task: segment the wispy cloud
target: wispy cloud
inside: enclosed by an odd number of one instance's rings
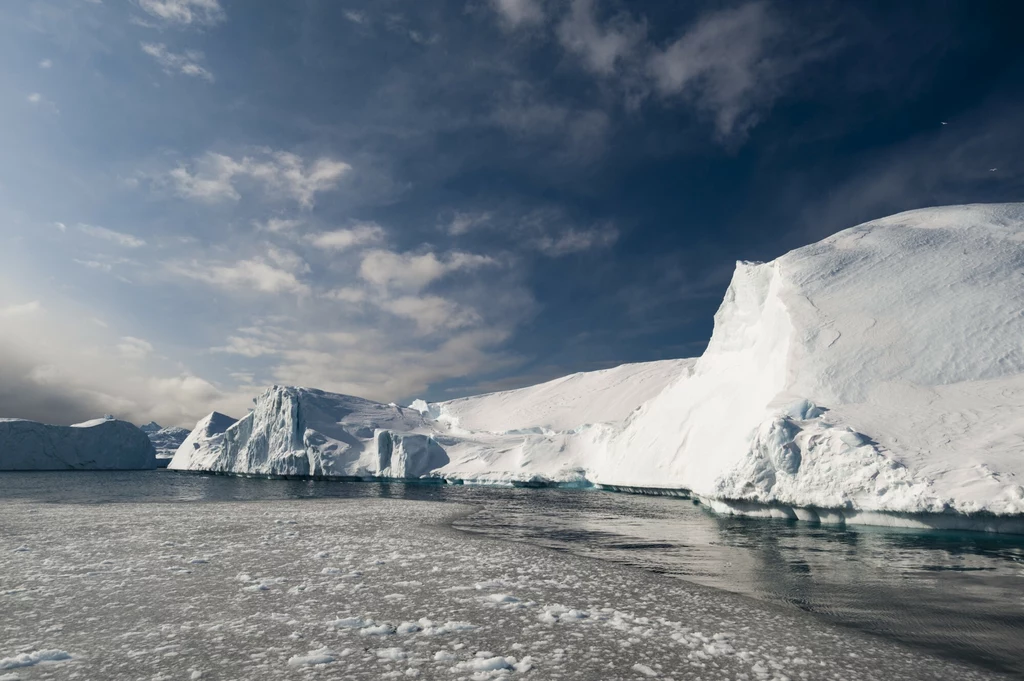
[[[411,253],[398,253],[377,248],[364,254],[359,270],[359,274],[363,280],[382,287],[415,292],[423,289],[432,283],[450,274],[461,271],[467,271],[498,264],[492,257],[456,251],[440,256],[433,252],[419,254]]]
[[[128,248],[137,248],[145,245],[145,241],[132,235],[120,232],[103,227],[85,224],[78,224],[77,229],[83,233],[95,238],[109,241]]]
[[[32,301],[24,303],[7,305],[8,306],[0,306],[0,318],[7,318],[33,314],[40,312],[44,309],[39,301]]]
[[[185,262],[171,262],[166,264],[167,271],[173,275],[180,276],[199,281],[224,289],[240,293],[253,292],[275,294],[285,293],[299,295],[307,295],[310,291],[309,286],[298,279],[298,275],[303,273],[304,265],[300,259],[290,258],[282,252],[271,251],[267,256],[248,259],[230,263],[196,260]]]
[[[139,7],[152,16],[166,24],[182,26],[196,25],[201,26],[210,26],[218,24],[226,19],[226,15],[218,0],[138,0]]]
[[[782,90],[783,81],[797,70],[800,61],[780,51],[778,41],[783,34],[783,26],[766,2],[755,2],[735,8],[712,13],[700,19],[681,36],[666,47],[653,53],[649,61],[649,72],[659,93],[666,97],[678,96],[713,116],[717,133],[723,137],[743,134],[756,123],[759,113],[772,104]]]
[[[48,59],[43,59],[38,63],[38,67],[42,69],[50,69],[53,65],[52,60]]]
[[[43,101],[42,94],[35,92],[29,94],[26,98],[27,101],[32,104],[38,104]]]
[[[571,254],[609,247],[615,243],[619,236],[618,230],[609,222],[589,228],[583,228],[571,227],[561,233],[549,234],[542,234],[532,239],[530,244],[542,254],[549,257],[559,257]]]
[[[618,63],[626,59],[643,39],[646,31],[645,25],[624,13],[616,15],[602,25],[598,21],[594,11],[595,0],[573,0],[569,14],[561,23],[558,29],[558,36],[565,49],[578,55],[588,69],[606,76],[614,72]]]
[[[212,83],[215,79],[213,74],[199,63],[203,59],[203,55],[200,51],[189,50],[182,53],[175,53],[167,49],[166,45],[159,43],[141,43],[141,49],[147,54],[153,57],[161,66],[167,74],[179,73],[188,76],[200,78]]]
[[[384,239],[385,233],[383,228],[375,223],[360,223],[348,228],[318,233],[308,235],[307,240],[316,248],[327,251],[343,251],[359,246],[379,243]]]
[[[170,171],[168,177],[177,194],[185,198],[208,202],[229,200],[236,201],[242,198],[235,183],[242,178],[260,184],[265,188],[296,201],[304,208],[313,208],[315,194],[336,188],[342,179],[352,168],[349,164],[323,157],[308,164],[294,153],[268,151],[260,158],[245,156],[237,159],[227,155],[209,152],[195,161],[190,166],[182,165]]]
[[[127,359],[138,360],[144,359],[151,354],[154,348],[152,344],[142,339],[130,336],[124,336],[116,346],[116,348],[121,355]]]
[[[538,0],[491,0],[491,4],[505,23],[512,28],[521,26],[542,23],[545,17],[543,6]]]

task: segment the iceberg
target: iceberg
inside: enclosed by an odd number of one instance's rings
[[[165,428],[153,422],[139,428],[149,437],[155,448],[159,466],[166,466],[174,455],[181,444],[189,435],[191,431],[184,428],[173,426]]]
[[[155,450],[147,435],[133,424],[110,417],[105,417],[69,426],[50,425],[24,419],[0,419],[0,470],[9,471],[57,470],[132,470],[156,468]]]
[[[171,468],[261,475],[410,478],[497,484],[597,485],[634,491],[692,494],[722,512],[856,522],[912,524],[912,514],[1005,519],[1024,513],[1024,204],[999,204],[925,208],[862,224],[765,263],[739,262],[715,319],[712,338],[700,358],[634,364],[568,376],[531,387],[435,403],[417,400],[406,408],[306,388],[274,387],[257,397],[253,412],[218,434],[205,433],[202,421],[176,453]]]

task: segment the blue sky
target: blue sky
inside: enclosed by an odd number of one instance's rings
[[[867,219],[925,205],[1024,199],[1024,46],[1016,32],[1023,17],[1009,2],[931,3],[614,2],[610,0],[304,1],[259,4],[237,0],[13,0],[0,5],[0,413],[65,424],[107,412],[140,422],[189,425],[213,408],[239,415],[262,388],[275,383],[308,385],[382,400],[437,399],[536,382],[569,372],[701,353],[736,260],[765,260]]]

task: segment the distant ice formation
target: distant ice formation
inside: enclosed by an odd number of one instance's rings
[[[105,417],[70,426],[57,426],[19,419],[0,419],[0,470],[128,470],[156,468],[155,450],[148,436],[133,424],[110,417]]]

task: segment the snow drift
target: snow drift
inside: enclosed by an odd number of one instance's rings
[[[102,418],[70,426],[57,426],[19,419],[0,419],[0,470],[127,470],[156,468],[155,450],[147,435],[131,423],[110,418]]]
[[[631,365],[567,377],[533,387],[433,404],[418,401],[409,409],[301,388],[273,388],[257,398],[255,410],[222,435],[179,448],[171,467],[255,474],[432,477],[489,483],[552,482],[689,490],[725,510],[813,508],[814,518],[874,513],[1024,514],[1024,219],[1024,206],[1016,204],[936,208],[909,212],[860,225],[766,263],[739,263],[716,318],[710,345],[699,359]]]

